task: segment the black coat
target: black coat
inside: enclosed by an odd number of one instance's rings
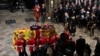
[[[75,16],[74,15],[73,11],[75,11],[75,7],[71,6],[69,6],[69,14],[70,18],[71,16]]]
[[[66,48],[72,51],[73,53],[75,50],[75,42],[73,41],[68,41],[67,46],[66,44]]]
[[[81,38],[79,39],[77,39],[76,42],[76,51],[79,53],[83,53],[85,49],[85,39]]]
[[[47,43],[42,47],[37,49],[37,56],[48,56],[47,49],[50,48],[51,48],[53,52],[53,49],[49,43]]]
[[[76,31],[76,20],[75,19],[71,19],[68,25],[68,30],[69,28],[70,33],[75,33]]]
[[[41,15],[46,15],[46,8],[45,7],[40,9],[41,11]]]
[[[87,54],[89,56],[91,55],[91,49],[89,44],[86,44],[85,47],[85,51]]]
[[[53,17],[56,18],[58,18],[58,14],[59,16],[58,12],[59,13],[57,9],[55,9],[53,13]]]
[[[93,16],[92,15],[88,21],[88,30],[92,29],[90,28],[93,27],[94,24],[97,24],[97,18]]]
[[[66,51],[65,52],[67,56],[74,56],[75,46],[75,42],[70,40],[70,42],[69,40],[66,46]]]
[[[81,7],[78,5],[76,5],[76,11],[75,9],[76,13],[75,11],[76,15],[78,15],[80,14]]]
[[[61,8],[63,9],[58,8],[58,16],[60,23],[64,22],[64,10],[65,12],[64,7]]]
[[[57,40],[55,50],[57,54],[60,52],[60,54],[65,54],[66,46],[66,40],[67,38],[65,33],[63,33],[59,36],[61,37]]]
[[[58,52],[65,53],[66,45],[64,41],[63,43],[63,41],[59,39],[57,42],[56,49]]]
[[[95,56],[100,56],[100,42],[98,40],[96,45],[95,52]]]

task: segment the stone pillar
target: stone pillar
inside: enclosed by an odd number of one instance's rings
[[[50,8],[51,12],[50,10],[50,16],[52,17],[53,12],[54,8],[54,0],[50,0]]]
[[[44,0],[44,2],[48,13],[49,7],[48,9],[49,5],[49,0]]]
[[[61,1],[62,0],[54,0],[54,8],[58,8]]]
[[[54,9],[57,8],[58,1],[56,0],[54,0]]]
[[[52,15],[52,11],[55,9],[53,8],[58,8],[59,4],[60,4],[61,0],[44,0],[46,6],[47,12],[47,14],[48,12],[51,17]],[[53,4],[53,5],[50,4],[54,3]],[[53,2],[52,3],[52,1],[53,1]],[[53,6],[53,7],[52,8],[52,6]]]
[[[45,3],[47,11],[48,14],[51,15],[51,12],[53,8],[54,7],[51,7],[55,5],[51,5],[52,2],[50,2],[54,0],[45,0]],[[53,4],[54,4],[55,3],[53,3]]]

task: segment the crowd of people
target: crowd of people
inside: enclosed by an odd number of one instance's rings
[[[45,4],[38,5],[40,4],[37,3],[34,7],[34,11],[33,9],[34,13],[34,16],[37,22],[40,20],[42,21],[40,22],[45,22],[47,18],[49,18],[50,17],[52,22],[56,23],[59,24],[57,23],[62,23],[64,26],[67,25],[66,28],[67,26],[71,34],[72,32],[72,35],[75,35],[76,30],[76,26],[77,26],[82,29],[85,28],[84,32],[90,31],[88,32],[90,32],[90,36],[93,36],[94,34],[94,29],[96,28],[100,29],[100,18],[99,20],[100,12],[99,14],[100,10],[100,6],[99,3],[100,1],[98,0],[77,0],[77,2],[74,0],[70,0],[72,1],[61,2],[59,6],[59,7],[54,9],[52,14],[54,15],[49,16],[51,15],[46,15],[49,13],[45,10],[47,10]]]
[[[43,25],[45,26],[32,25],[29,30],[33,32],[28,32],[29,34],[28,38],[26,40],[25,37],[24,32],[19,32],[19,34],[17,34],[15,33],[16,38],[14,37],[15,42],[14,43],[13,45],[17,47],[15,48],[18,52],[19,56],[28,56],[27,51],[31,52],[30,53],[30,56],[64,56],[62,55],[69,56],[74,56],[74,52],[76,51],[76,54],[79,56],[91,56],[91,50],[90,45],[86,43],[85,39],[81,35],[78,37],[80,38],[75,41],[72,40],[74,39],[69,36],[75,36],[76,29],[77,27],[75,26],[77,26],[81,29],[85,28],[85,32],[89,31],[90,32],[90,36],[93,36],[94,34],[94,29],[96,28],[100,28],[100,6],[99,2],[100,2],[99,0],[69,0],[65,2],[61,2],[58,8],[55,8],[53,12],[53,16],[51,16],[51,22],[53,19],[53,22],[58,24],[61,23],[64,27],[64,32],[61,33],[60,36],[58,36],[56,30],[55,32],[55,27],[52,25]],[[45,23],[44,22],[46,21],[47,15],[45,4],[42,4],[41,6],[38,4],[36,4],[33,9],[34,13],[34,17],[37,23],[38,22],[41,20],[41,22]],[[95,49],[94,54],[94,56],[100,56],[100,41],[99,36],[97,42]],[[26,50],[26,46],[28,46],[29,50]]]
[[[72,27],[68,29],[71,30],[72,29],[72,31],[69,31],[73,33],[74,33],[76,28],[76,25],[80,27],[78,28],[83,28],[81,29],[85,28],[85,32],[89,30],[90,32],[90,36],[94,35],[94,31],[95,27],[96,27],[100,28],[100,24],[99,26],[100,22],[100,18],[99,20],[100,16],[100,1],[98,0],[70,0],[72,1],[68,0],[70,1],[62,2],[58,8],[54,9],[54,13],[52,14],[54,14],[53,18],[54,16],[54,21],[57,23],[63,23],[64,26],[66,23],[67,23],[69,27]]]
[[[79,36],[79,40],[78,38],[75,42],[72,37],[69,36],[71,36],[68,30],[65,29],[60,35],[61,36],[58,36],[56,30],[55,32],[55,27],[52,25],[47,25],[49,24],[42,26],[34,25],[30,26],[30,30],[31,32],[26,31],[30,34],[27,36],[29,38],[25,38],[27,34],[25,36],[24,32],[20,31],[13,33],[15,34],[13,39],[14,39],[15,42],[13,44],[15,48],[16,51],[17,49],[19,56],[62,56],[64,55],[69,56],[73,56],[77,54],[79,56],[91,56],[91,52],[92,52],[90,45],[87,43],[86,42],[86,41],[82,35]],[[94,56],[100,56],[100,38],[98,37],[97,43],[95,49],[94,54],[95,52]],[[26,47],[28,47],[28,50],[26,50]],[[75,52],[76,50],[76,54]],[[28,52],[30,53],[27,53]]]

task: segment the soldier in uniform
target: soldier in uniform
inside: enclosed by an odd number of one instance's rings
[[[31,29],[34,34],[35,41],[36,40],[40,38],[41,26],[37,25],[34,25],[30,26],[30,31]]]
[[[53,48],[55,48],[55,44],[57,39],[57,35],[56,37],[55,35],[51,37],[50,36],[49,41]]]
[[[45,45],[46,45],[48,41],[47,37],[42,36],[39,40],[39,42],[38,51],[36,52],[38,52],[37,55],[38,56],[46,56],[46,52]]]
[[[36,49],[37,48],[39,44],[39,40],[41,37],[41,26],[35,24],[35,25],[30,26],[30,31],[31,29],[35,40]]]
[[[49,38],[49,42],[51,46],[53,52],[53,56],[55,56],[55,51],[56,53],[55,49],[57,38],[58,37],[54,35]]]
[[[23,40],[23,54],[24,56],[28,56],[27,52],[26,51],[26,39],[25,41],[23,32],[20,32],[19,36],[21,37],[21,40]]]
[[[25,56],[23,55],[27,56],[26,50],[25,47],[26,46],[25,43],[26,45],[25,40],[24,42],[22,35],[23,37],[22,32],[19,36],[18,34],[18,39],[15,43],[15,45],[16,45],[19,56]]]
[[[35,50],[36,52],[35,45],[35,40],[32,33],[30,35],[30,39],[28,39],[27,43],[26,43],[29,48],[30,54],[30,56],[35,56],[36,54]]]
[[[19,37],[18,39],[15,43],[16,49],[17,47],[18,55],[20,56],[24,56],[23,53],[22,48],[23,50],[23,39],[22,41]]]

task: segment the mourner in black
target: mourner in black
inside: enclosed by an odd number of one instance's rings
[[[84,7],[83,9],[82,7],[80,14],[79,26],[79,28],[83,28],[86,24],[85,13]]]
[[[71,4],[69,7],[69,17],[72,17],[73,15],[76,16],[74,15],[75,9],[75,5],[72,1]]]
[[[95,55],[93,56],[100,56],[100,38],[98,38],[97,43],[95,49]]]
[[[65,55],[66,45],[66,41],[67,37],[65,33],[62,33],[60,36],[60,37],[57,41],[55,49],[56,56],[61,56]]]
[[[99,31],[100,29],[100,4],[98,7],[97,5],[97,9],[95,14],[97,18],[98,22],[98,24],[97,24]]]
[[[75,43],[72,39],[72,37],[68,42],[66,47],[66,51],[65,52],[67,56],[74,56],[75,47]]]
[[[68,28],[71,35],[74,36],[75,36],[76,28],[76,23],[75,16],[73,16],[68,24]]]
[[[91,56],[91,49],[89,44],[87,44],[89,43],[85,44],[85,52],[87,56]]]
[[[76,40],[76,51],[78,55],[79,56],[84,56],[85,46],[85,39],[82,38],[82,36],[80,36],[79,39]]]
[[[64,26],[66,22],[67,23],[69,20],[69,16],[70,10],[69,12],[70,6],[69,8],[70,5],[68,1],[65,5],[64,10],[64,16],[63,20],[63,24]]]
[[[59,21],[61,24],[64,20],[63,21],[64,17],[64,8],[61,3],[59,8],[58,9],[58,13]]]
[[[46,19],[46,9],[45,4],[42,4],[41,11],[41,21],[44,23]]]
[[[81,6],[78,4],[80,3],[76,4],[75,14],[76,16],[76,22],[79,27],[80,24],[80,14]]]
[[[90,36],[93,36],[94,34],[94,28],[96,27],[96,23],[97,21],[96,17],[94,13],[92,13],[91,17],[88,22],[88,30],[90,30]]]
[[[67,2],[64,7],[64,14],[67,13],[68,13],[69,16],[70,10],[69,12],[70,6],[69,2]]]
[[[54,21],[55,23],[59,23],[58,12],[57,8],[56,10],[55,8],[53,14]]]

